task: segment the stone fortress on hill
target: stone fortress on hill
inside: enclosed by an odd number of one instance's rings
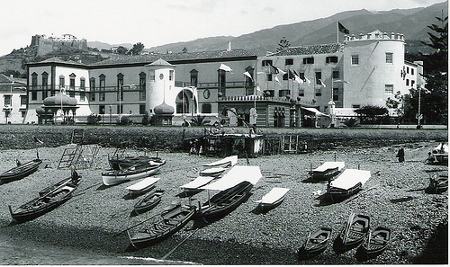
[[[63,51],[68,48],[73,49],[87,50],[87,39],[79,39],[75,36],[71,34],[64,34],[61,36],[53,36],[53,33],[50,37],[44,34],[42,35],[36,35],[32,36],[31,47],[37,47],[37,56],[42,56],[51,52],[56,51]]]

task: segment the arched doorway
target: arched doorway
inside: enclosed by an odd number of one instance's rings
[[[197,104],[193,95],[192,91],[188,89],[183,89],[183,90],[179,92],[177,96],[175,101],[176,103],[176,113],[179,114],[192,114],[196,113],[197,108]]]

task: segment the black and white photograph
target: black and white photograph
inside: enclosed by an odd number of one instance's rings
[[[391,265],[448,265],[448,0],[371,1],[367,0],[220,1],[202,0],[169,1],[139,0],[120,1],[114,0],[18,0],[2,2],[0,53],[0,265]]]

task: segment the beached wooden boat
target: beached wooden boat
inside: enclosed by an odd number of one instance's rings
[[[356,256],[358,260],[366,260],[373,259],[382,254],[387,247],[391,239],[391,229],[384,227],[378,227],[371,231],[370,230],[368,237],[362,244],[358,249]]]
[[[198,216],[204,219],[213,218],[223,216],[231,212],[247,199],[250,195],[250,191],[262,176],[259,166],[234,166],[230,171],[217,181],[206,185],[200,188],[208,191],[208,200],[203,203],[199,208]],[[212,197],[210,197],[210,191],[221,191]]]
[[[428,193],[439,194],[448,190],[448,175],[436,175],[432,177],[431,176],[428,188],[427,187],[425,191]]]
[[[136,248],[140,248],[160,242],[166,239],[174,234],[185,226],[194,215],[196,212],[196,208],[193,206],[187,206],[177,205],[177,206],[169,210],[162,213],[160,219],[149,223],[144,225],[139,225],[138,227],[132,228],[127,230],[128,235],[131,245]]]
[[[258,208],[263,212],[265,212],[276,207],[282,203],[285,198],[286,194],[290,189],[284,188],[272,188],[270,192],[269,192],[260,199],[254,202],[259,203]]]
[[[447,165],[448,163],[448,156],[449,150],[448,143],[441,143],[430,152],[432,153],[429,153],[429,157],[427,160],[428,162],[432,164],[436,164]]]
[[[321,227],[319,230],[309,235],[305,242],[298,252],[298,260],[304,260],[309,259],[314,257],[326,250],[328,244],[332,234],[332,229],[328,227]]]
[[[345,162],[326,162],[311,171],[311,175],[313,179],[321,179],[328,180],[340,173],[345,166]]]
[[[219,176],[224,172],[228,169],[227,168],[221,167],[212,167],[214,168],[210,168],[200,171],[199,174],[201,176],[208,176],[215,177]]]
[[[360,245],[364,240],[369,233],[370,223],[370,217],[365,215],[360,214],[356,215],[352,213],[336,239],[333,247],[335,252],[339,254],[352,249]]]
[[[134,195],[142,194],[143,193],[149,190],[155,186],[156,182],[157,182],[161,179],[160,178],[156,178],[148,177],[130,186],[126,187],[126,188],[129,192],[129,194]]]
[[[217,161],[210,163],[204,164],[202,165],[209,168],[214,167],[227,167],[234,166],[236,163],[237,165],[238,157],[237,155],[231,155],[233,156],[229,156]]]
[[[102,173],[103,184],[109,186],[119,184],[124,182],[138,179],[152,175],[157,173],[163,165],[155,165],[148,164],[144,165],[131,166],[127,169],[121,170],[113,170]]]
[[[14,210],[9,205],[9,210],[12,217],[15,221],[20,222],[28,221],[38,217],[52,210],[65,202],[72,197],[73,192],[77,188],[81,181],[81,177],[73,172],[72,177],[69,182],[60,184],[59,186],[55,186],[52,190],[22,205]]]
[[[204,176],[198,176],[196,179],[188,183],[181,186],[179,187],[182,191],[180,195],[182,197],[188,197],[198,193],[202,191],[204,189],[198,189],[201,187],[207,184],[212,181],[216,177]]]
[[[147,194],[134,205],[134,212],[137,214],[141,214],[153,208],[159,204],[164,193],[164,190],[157,190],[150,192]]]
[[[10,169],[0,174],[0,183],[5,183],[17,180],[24,178],[38,170],[37,169],[42,162],[42,160],[38,158],[31,161],[22,164],[17,160],[16,159],[17,166]]]
[[[74,180],[80,179],[82,177],[75,171],[77,170],[73,170],[70,177],[67,177],[58,182],[43,189],[39,191],[39,195],[42,196],[56,189],[57,188],[59,188],[71,182]]]
[[[360,191],[362,187],[367,181],[371,176],[370,171],[361,170],[353,169],[347,169],[334,180],[328,183],[327,189],[327,193],[328,193],[332,200],[342,198],[348,197]]]

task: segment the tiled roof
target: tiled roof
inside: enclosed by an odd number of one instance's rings
[[[249,53],[245,50],[241,49],[235,49],[229,51],[225,50],[213,51],[191,52],[183,53],[179,53],[157,54],[147,55],[127,56],[111,58],[100,62],[94,63],[88,66],[106,66],[110,65],[133,64],[149,64],[155,61],[155,60],[162,59],[168,62],[179,61],[205,60],[212,59],[230,58],[251,57],[256,57],[256,54]]]
[[[52,63],[61,64],[65,64],[81,66],[85,66],[87,65],[71,60],[64,60],[58,57],[53,57],[42,61],[30,63],[31,64],[37,64],[35,63],[41,64]]]
[[[15,91],[25,91],[25,89],[20,89],[20,87],[25,87],[27,83],[26,79],[11,77],[7,76],[3,74],[0,74],[0,91],[11,91],[12,89]]]
[[[279,52],[269,55],[272,56],[281,56],[302,55],[324,54],[330,54],[338,52],[342,50],[343,48],[343,44],[339,43],[334,43],[330,44],[308,45],[307,46],[291,47]]]

